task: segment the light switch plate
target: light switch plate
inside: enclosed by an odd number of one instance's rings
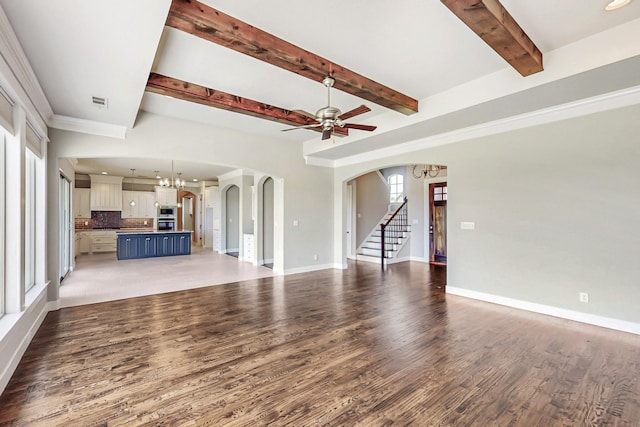
[[[293,220],[293,226],[296,227],[300,224],[299,223],[298,220]]]
[[[475,228],[475,222],[461,222],[460,224],[460,228],[463,230],[474,230]]]

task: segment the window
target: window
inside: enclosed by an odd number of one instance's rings
[[[398,174],[394,174],[389,176],[388,181],[390,189],[390,203],[401,203],[403,199],[404,194],[403,181],[403,176]]]
[[[436,201],[446,201],[447,199],[447,187],[446,185],[444,186],[440,186],[434,187],[433,200]]]
[[[36,279],[35,275],[36,265],[36,160],[36,156],[28,148],[26,152],[25,177],[25,293],[29,291],[35,284]]]

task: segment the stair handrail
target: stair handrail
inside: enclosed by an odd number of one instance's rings
[[[403,203],[399,206],[389,218],[388,220],[381,224],[380,223],[381,229],[381,265],[383,269],[385,266],[385,260],[386,256],[385,249],[385,242],[386,238],[385,235],[385,231],[387,227],[393,220],[403,209],[405,210],[408,200],[406,196],[403,199]],[[405,216],[405,222],[406,220],[406,214]]]

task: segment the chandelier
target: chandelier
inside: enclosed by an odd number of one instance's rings
[[[413,177],[417,179],[424,178],[434,178],[438,176],[440,172],[443,167],[436,165],[423,165],[413,165]]]
[[[174,162],[172,159],[171,164],[171,181],[167,178],[159,178],[159,186],[167,188],[174,188],[177,190],[176,195],[177,199],[176,204],[178,208],[182,208],[182,204],[180,198],[180,191],[185,187],[186,181],[181,178],[182,173],[178,172],[176,180],[174,177]],[[158,208],[159,204],[157,201],[153,204]],[[158,176],[156,170],[156,179]]]
[[[161,179],[159,181],[159,185],[163,187],[175,188],[179,190],[185,187],[185,180],[181,179],[181,173],[177,173],[178,178],[174,180],[174,163],[172,159],[171,166],[171,181],[167,178]]]

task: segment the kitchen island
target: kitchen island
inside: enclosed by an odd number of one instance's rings
[[[117,259],[120,260],[170,256],[187,255],[191,254],[191,245],[192,231],[141,231],[133,232],[121,231],[117,233]]]

